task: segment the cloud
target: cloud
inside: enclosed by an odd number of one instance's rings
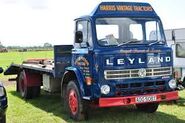
[[[33,9],[47,9],[48,7],[48,0],[24,0],[25,4],[26,4]]]
[[[65,1],[59,0],[0,0],[0,41],[5,45],[18,45],[22,46],[37,45],[42,45],[45,41],[54,44],[72,44],[73,40],[74,23],[74,19],[82,15],[88,15],[94,8],[97,4],[103,1],[107,1],[108,0],[69,0]],[[174,7],[174,2],[169,2],[167,0],[161,1],[157,1],[151,0],[150,2],[161,18],[162,18],[165,29],[166,28],[185,27],[185,22],[184,24],[185,19],[182,13],[185,9],[182,3],[176,2],[175,6],[180,6],[177,8]],[[148,1],[146,0],[132,0],[135,1]],[[179,10],[180,7],[183,10]],[[168,2],[168,6],[166,3]],[[114,1],[110,0],[109,1]],[[116,0],[119,1],[121,0]]]
[[[20,2],[22,0],[0,0],[0,3],[7,4],[16,4]]]
[[[8,5],[13,5],[17,6],[22,5],[20,6],[26,7],[26,6],[33,9],[47,9],[48,7],[48,0],[0,0],[0,4],[2,5],[2,4],[7,6]]]

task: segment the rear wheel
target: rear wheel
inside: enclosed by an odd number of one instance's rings
[[[82,120],[87,119],[88,114],[87,113],[87,108],[80,96],[80,95],[77,85],[76,86],[75,81],[70,81],[67,86],[67,92],[66,101],[68,102],[66,102],[69,113],[72,119],[77,120]]]
[[[21,97],[25,98],[26,99],[31,99],[32,97],[32,87],[27,87],[26,83],[27,83],[25,71],[22,71],[19,76],[18,87]]]
[[[156,112],[156,111],[158,108],[159,103],[149,103],[145,104],[136,104],[137,109],[144,112],[148,113],[152,113]]]

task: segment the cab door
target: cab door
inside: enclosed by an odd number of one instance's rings
[[[92,84],[87,82],[88,80],[89,82],[92,77],[93,56],[93,51],[92,34],[91,24],[90,21],[86,20],[78,20],[76,23],[75,36],[74,49],[72,51],[73,54],[72,65],[78,68],[81,72],[86,82],[86,85],[89,85]]]

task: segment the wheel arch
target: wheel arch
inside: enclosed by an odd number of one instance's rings
[[[75,67],[70,67],[66,68],[66,70],[62,78],[61,85],[61,96],[64,97],[66,91],[67,85],[68,84],[70,80],[77,80],[76,83],[79,90],[80,94],[81,97],[85,95],[84,88],[84,80],[85,80],[79,69]]]

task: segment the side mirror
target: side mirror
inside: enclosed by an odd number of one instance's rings
[[[1,66],[0,68],[0,73],[4,72],[3,71],[3,68]]]
[[[175,32],[176,31],[172,30],[172,40],[175,41],[176,41]]]
[[[75,34],[75,43],[82,43],[83,41],[83,35],[82,31],[76,31]]]

